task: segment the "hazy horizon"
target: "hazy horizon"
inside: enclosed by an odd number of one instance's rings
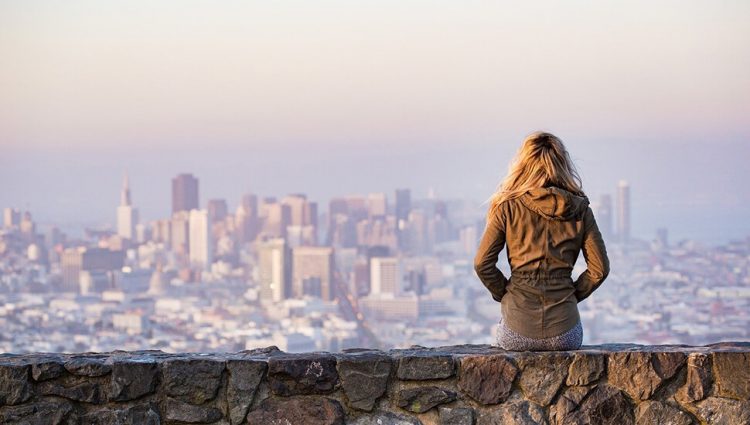
[[[585,189],[594,201],[604,192],[614,195],[618,179],[628,180],[632,186],[633,235],[650,238],[656,227],[669,227],[670,239],[691,238],[713,243],[750,236],[750,194],[746,161],[750,153],[748,115],[750,108],[750,3],[634,2],[616,7],[605,3],[415,2],[292,2],[268,4],[180,2],[10,2],[0,5],[0,91],[0,207],[28,208],[40,222],[113,224],[123,173],[130,174],[134,202],[145,220],[169,216],[169,179],[179,172],[193,172],[200,180],[201,205],[209,198],[225,198],[233,209],[245,191],[272,196],[304,191],[324,209],[328,198],[352,193],[391,192],[398,187],[411,188],[419,198],[432,186],[438,196],[482,201],[492,192],[525,134],[538,129],[553,131],[565,141],[581,172]]]

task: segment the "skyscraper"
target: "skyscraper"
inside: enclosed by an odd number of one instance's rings
[[[630,186],[626,180],[620,180],[618,184],[618,203],[617,232],[619,241],[624,243],[629,241],[631,228],[630,217]]]
[[[395,193],[395,212],[397,220],[408,220],[409,213],[411,210],[411,193],[409,189],[397,189]]]
[[[290,269],[290,256],[285,242],[283,238],[276,238],[260,241],[258,241],[258,248],[260,299],[264,301],[281,301],[287,298],[289,293]]]
[[[8,228],[12,228],[17,226],[20,224],[21,214],[19,210],[14,208],[4,208],[3,221],[4,227]]]
[[[387,197],[385,193],[369,193],[367,200],[367,204],[368,214],[370,217],[385,216],[387,212]]]
[[[199,209],[199,186],[198,179],[191,174],[186,174],[182,173],[172,179],[172,212],[187,211],[194,209]]]
[[[207,208],[209,220],[210,223],[214,223],[222,221],[227,217],[228,213],[228,209],[227,202],[223,199],[210,199],[207,204]]]
[[[398,258],[394,257],[374,257],[370,259],[370,281],[371,289],[370,294],[375,295],[387,293],[398,295],[401,291],[401,268]]]
[[[605,240],[612,236],[613,216],[612,201],[610,194],[605,194],[600,197],[600,202],[598,206],[596,217],[597,224]]]
[[[294,297],[300,298],[304,295],[313,295],[327,301],[333,300],[334,296],[334,292],[332,287],[333,271],[333,249],[329,247],[300,246],[302,247],[295,247],[292,251],[292,292]]]
[[[213,259],[213,245],[210,236],[210,227],[208,214],[206,210],[199,210],[195,209],[190,211],[189,216],[189,257],[191,265],[194,267],[206,270],[210,267]]]
[[[121,195],[121,202],[117,209],[117,234],[123,238],[133,240],[135,239],[135,227],[138,223],[138,214],[136,209],[132,205],[129,184],[129,180],[127,175],[125,175]]]

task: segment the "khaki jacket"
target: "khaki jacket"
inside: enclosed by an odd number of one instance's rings
[[[474,268],[480,280],[490,292],[494,300],[500,302],[503,320],[509,328],[525,336],[538,339],[559,335],[572,328],[580,318],[576,304],[588,297],[605,279],[610,272],[609,261],[603,239],[586,196],[579,196],[561,188],[551,186],[531,190],[519,197],[505,201],[488,220],[474,260]],[[509,279],[496,266],[499,254],[507,244],[507,256],[511,271]],[[581,250],[588,268],[574,281],[570,275]]]

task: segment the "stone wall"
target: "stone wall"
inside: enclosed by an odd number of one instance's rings
[[[585,346],[580,350],[568,352],[508,352],[485,345],[467,345],[430,348],[418,347],[386,351],[353,349],[340,353],[319,352],[299,354],[284,353],[273,347],[236,353],[214,354],[168,354],[158,351],[64,354],[0,355],[0,423],[5,424],[264,424],[302,425],[311,424],[400,425],[423,424],[463,425],[476,424],[750,424],[750,343],[728,342],[699,347],[683,346],[644,346],[628,344]]]

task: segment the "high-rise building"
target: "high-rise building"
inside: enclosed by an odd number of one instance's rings
[[[411,210],[411,193],[410,189],[397,189],[395,193],[395,212],[397,220],[408,220],[409,213]]]
[[[14,208],[5,208],[3,216],[3,223],[5,228],[11,228],[19,226],[21,218],[21,214],[19,210]]]
[[[596,218],[597,224],[605,240],[612,236],[613,216],[612,199],[609,194],[605,194],[600,197],[600,201],[596,213]]]
[[[401,293],[401,266],[398,258],[394,257],[374,257],[370,259],[370,294],[373,295],[388,293],[397,295]]]
[[[207,209],[209,221],[210,223],[214,223],[222,221],[227,217],[228,213],[228,208],[226,200],[222,199],[210,199],[207,204]]]
[[[290,219],[288,225],[294,228],[292,232],[296,234],[301,234],[310,235],[304,237],[301,244],[313,245],[317,243],[317,203],[309,201],[305,194],[292,194],[285,197],[281,200],[281,204],[289,208]]]
[[[180,255],[186,256],[189,251],[189,222],[190,215],[188,211],[178,211],[172,215],[170,234],[172,251]]]
[[[287,228],[290,224],[291,218],[291,209],[288,205],[277,202],[275,203],[265,205],[266,215],[263,227],[263,233],[270,237],[286,237],[286,232]]]
[[[172,179],[172,212],[187,211],[194,209],[199,209],[199,184],[198,179],[191,174],[183,173]]]
[[[129,180],[127,175],[125,175],[121,192],[121,199],[120,204],[117,209],[117,232],[120,237],[131,240],[135,240],[135,228],[138,223],[138,211],[132,206],[131,195],[129,185]]]
[[[631,226],[630,186],[626,180],[620,180],[618,184],[618,203],[617,232],[619,241],[624,243],[629,241],[630,238]]]
[[[368,213],[370,217],[381,216],[385,216],[387,212],[387,198],[385,193],[369,193],[367,201],[367,205]]]
[[[68,248],[62,253],[61,262],[63,291],[68,291],[79,292],[80,288],[80,281],[81,273],[85,271],[90,272],[108,272],[122,268],[124,263],[124,252],[119,250],[115,251],[102,248],[90,248],[79,247],[75,248]]]
[[[327,301],[333,300],[335,294],[332,286],[333,274],[333,249],[329,247],[301,246],[295,247],[292,251],[292,293],[295,298],[300,298],[305,295],[310,295],[315,296]]]
[[[213,261],[213,246],[210,235],[210,225],[207,211],[194,209],[189,212],[189,257],[191,265],[196,268],[207,270]]]
[[[264,301],[272,301],[277,302],[286,299],[290,293],[290,281],[291,261],[287,246],[283,238],[279,238],[264,240],[259,240],[257,249],[258,253],[258,265],[260,292],[260,299]]]

